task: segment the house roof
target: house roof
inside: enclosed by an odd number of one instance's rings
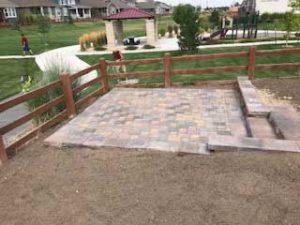
[[[159,5],[159,7],[166,9],[168,9],[173,8],[171,6],[163,2],[161,2],[157,1],[156,3],[155,1],[155,5]]]
[[[106,20],[116,20],[133,19],[149,18],[153,18],[156,17],[152,14],[144,11],[140,9],[133,8],[127,9],[115,14],[113,14],[103,19]]]
[[[0,0],[0,8],[13,7],[14,7],[16,6],[17,5],[12,2],[8,0]]]
[[[156,7],[155,2],[148,1],[150,2],[139,2],[136,4],[138,8],[145,9],[155,9]]]
[[[91,7],[90,6],[80,5],[73,5],[75,6],[70,6],[71,9],[77,9],[75,8],[82,9],[90,9]]]
[[[118,8],[121,9],[129,9],[130,8],[125,2],[118,0],[110,0],[110,2]]]
[[[13,3],[18,7],[38,7],[42,6],[46,7],[57,6],[59,5],[53,1],[49,0],[9,0]]]
[[[120,9],[126,9],[130,8],[126,3],[120,0],[81,0],[80,3],[80,4],[91,7],[92,8],[104,8],[108,7],[109,4],[113,4],[116,7]]]
[[[94,8],[106,8],[108,3],[106,0],[82,0],[79,2],[83,5],[88,6]]]

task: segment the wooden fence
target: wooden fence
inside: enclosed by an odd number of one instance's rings
[[[110,89],[109,81],[116,79],[125,78],[160,77],[164,77],[164,84],[166,88],[172,87],[172,81],[171,77],[175,75],[189,75],[194,74],[198,75],[228,72],[245,72],[251,81],[254,77],[254,72],[264,70],[279,70],[300,68],[300,63],[264,64],[256,65],[256,56],[263,56],[286,55],[296,54],[300,54],[300,48],[293,49],[271,50],[258,50],[254,47],[250,47],[248,51],[228,53],[209,54],[201,55],[189,55],[174,57],[167,53],[163,58],[157,58],[138,60],[127,60],[119,62],[109,61],[102,59],[96,64],[88,68],[74,74],[61,74],[59,80],[20,96],[10,100],[0,103],[0,113],[5,111],[17,105],[33,99],[46,93],[56,88],[62,88],[64,94],[40,106],[31,112],[0,128],[0,161],[7,161],[7,155],[45,130],[67,118],[74,116],[78,111],[81,108],[97,97],[109,91]],[[45,122],[34,129],[11,144],[5,146],[3,135],[38,116],[39,116],[61,103],[65,103],[65,108],[53,118]],[[176,69],[172,70],[172,64],[177,63],[191,61],[204,60],[225,59],[228,58],[243,58],[248,59],[247,65],[224,66],[214,67],[195,68],[183,69]],[[107,71],[108,66],[135,65],[146,65],[149,64],[162,64],[165,69],[156,71],[143,71],[128,73],[109,74]],[[72,83],[73,81],[97,69],[99,72],[97,77],[72,89]],[[99,88],[75,102],[74,96],[77,95],[87,88],[95,84],[99,84]]]

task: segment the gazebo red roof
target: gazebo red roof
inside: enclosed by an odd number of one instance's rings
[[[152,14],[148,12],[144,11],[140,9],[134,8],[129,8],[131,9],[126,9],[118,13],[110,15],[110,16],[104,18],[104,20],[117,20],[134,19],[151,18],[152,18],[156,17]]]

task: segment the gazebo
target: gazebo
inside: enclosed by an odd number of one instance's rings
[[[147,44],[151,45],[155,45],[157,41],[158,34],[157,29],[157,21],[154,15],[145,11],[135,8],[130,8],[115,14],[113,14],[105,18],[104,17],[105,23],[106,31],[108,47],[110,49],[115,47],[118,45],[122,45],[124,36],[123,33],[123,20],[136,19],[145,19],[146,24],[146,28]]]

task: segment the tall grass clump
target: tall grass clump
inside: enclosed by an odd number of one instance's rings
[[[29,111],[32,111],[39,107],[60,96],[63,95],[63,90],[62,86],[57,88],[53,89],[33,99],[26,102],[26,105]],[[59,68],[52,68],[52,69],[46,72],[44,72],[40,78],[35,80],[32,84],[31,89],[32,90],[42,87],[51,83],[52,82],[59,80],[59,75],[61,71]],[[57,105],[34,119],[34,123],[37,125],[41,124],[57,115],[57,114],[65,109],[65,104],[64,102],[62,103]],[[75,88],[78,84],[77,80],[76,81],[72,83],[72,88]],[[79,98],[79,94],[78,96],[74,96],[75,100],[75,101]]]
[[[86,34],[82,35],[79,39],[79,43],[81,47],[81,51],[85,51],[90,48],[99,49],[104,49],[103,46],[107,44],[107,42],[106,33],[101,31],[97,32],[93,32]]]

